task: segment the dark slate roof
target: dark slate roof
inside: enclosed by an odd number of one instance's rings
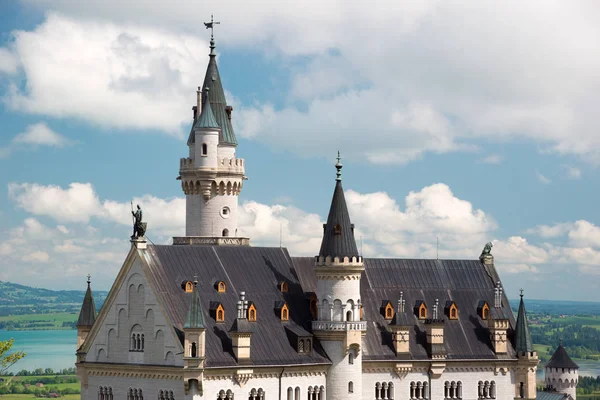
[[[86,291],[83,303],[80,312],[76,325],[78,327],[91,327],[94,323],[97,315],[89,280],[88,282],[87,291]]]
[[[218,69],[214,51],[211,51],[210,57],[203,85],[204,89],[209,88],[209,95],[208,97],[215,117],[221,130],[219,143],[233,145],[237,145],[237,142],[231,122],[226,110],[227,104]]]
[[[194,125],[194,128],[200,129],[201,128],[219,128],[219,124],[217,122],[212,110],[210,103],[205,101],[203,105],[201,113]]]
[[[335,187],[327,222],[324,228],[323,238],[319,254],[320,256],[341,257],[348,257],[359,256],[354,236],[353,227],[351,223],[342,186],[341,180],[337,179]],[[334,231],[336,225],[341,226],[341,233],[336,235]]]
[[[545,366],[547,368],[551,367],[552,368],[564,368],[577,369],[580,367],[576,363],[572,361],[562,344],[560,344],[556,350],[550,360]]]
[[[519,306],[517,320],[515,330],[515,348],[517,352],[533,352],[533,346],[528,324],[527,319],[523,298],[522,294]]]
[[[229,331],[231,333],[252,333],[253,331],[251,325],[251,324],[247,319],[243,318],[236,318],[233,323]],[[252,357],[252,353],[251,351],[251,355]]]
[[[196,329],[200,329],[205,328],[203,308],[198,295],[197,282],[195,282],[192,293],[192,297],[185,324],[184,323],[184,328]]]
[[[426,304],[434,304],[436,298],[443,302],[450,300],[455,301],[460,308],[458,320],[447,320],[444,325],[445,348],[448,359],[477,359],[516,358],[512,342],[508,343],[508,354],[496,356],[491,345],[486,321],[480,319],[477,313],[477,307],[482,299],[493,305],[494,289],[499,278],[494,268],[483,264],[478,260],[425,260],[403,259],[364,259],[365,270],[361,279],[361,300],[363,304],[364,317],[369,323],[363,346],[365,360],[395,360],[396,356],[393,349],[392,336],[388,329],[388,323],[380,313],[381,300],[390,300],[392,304],[397,304],[401,290],[406,304],[406,312],[411,331],[410,340],[410,352],[413,359],[428,359],[425,322],[414,317],[414,309],[409,306],[420,300],[424,300]],[[293,257],[297,275],[305,291],[316,291],[317,283],[313,268],[314,259],[306,257]],[[506,310],[511,328],[515,325],[507,297],[503,295],[503,306]],[[512,328],[508,334],[512,338]]]
[[[205,318],[206,334],[206,367],[237,366],[233,351],[231,335],[228,331],[237,317],[237,303],[240,291],[245,291],[247,299],[255,304],[257,311],[257,321],[249,323],[253,333],[251,340],[251,360],[254,365],[277,365],[326,364],[330,362],[317,342],[310,354],[298,354],[287,337],[286,326],[296,325],[306,330],[310,330],[311,316],[308,301],[296,276],[291,259],[286,249],[277,248],[210,246],[183,246],[149,245],[146,251],[142,252],[149,267],[149,277],[157,293],[161,293],[166,311],[177,330],[181,331],[184,325],[191,298],[180,286],[181,281],[195,275],[199,276],[198,291],[203,308],[210,308],[211,302],[221,302],[225,310],[225,322],[217,323],[213,316]],[[282,322],[273,307],[275,301],[287,301],[290,321]],[[212,283],[218,280],[224,281],[228,287],[226,293],[218,293]],[[285,280],[288,284],[288,293],[281,293],[276,284]]]
[[[536,399],[539,400],[561,400],[572,399],[569,395],[552,391],[540,391],[536,392]]]

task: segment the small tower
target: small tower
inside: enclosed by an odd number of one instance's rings
[[[77,349],[80,349],[91,329],[95,321],[97,315],[90,284],[91,284],[91,277],[92,276],[88,275],[87,280],[87,288],[83,302],[78,319],[76,325],[78,333],[77,342]]]
[[[488,327],[490,335],[490,339],[493,347],[496,354],[507,354],[507,333],[509,326],[509,320],[504,311],[502,304],[502,289],[501,284],[498,280],[495,290],[494,299],[494,306],[492,309],[488,318]]]
[[[411,329],[414,324],[414,318],[412,313],[405,313],[405,300],[402,292],[400,292],[400,300],[399,298],[396,312],[388,327],[389,330],[392,334],[392,338],[396,355],[400,359],[411,359],[410,350],[410,333]]]
[[[361,275],[364,270],[363,261],[358,252],[354,235],[354,226],[350,220],[342,186],[341,172],[342,166],[338,152],[336,168],[336,183],[327,222],[324,226],[323,238],[319,254],[315,259],[315,270],[317,278],[318,318],[312,324],[314,334],[318,337],[332,364],[327,375],[327,400],[362,399],[362,337],[366,332],[366,322],[361,319],[360,283]]]
[[[545,366],[545,378],[546,388],[549,390],[568,395],[574,400],[576,400],[576,389],[578,382],[578,366],[569,356],[562,344],[562,339],[560,343],[549,362]]]
[[[523,291],[521,288],[520,302],[515,330],[515,349],[517,353],[517,358],[515,398],[536,399],[536,372],[539,361],[537,353],[533,350],[533,346],[529,329],[527,319],[523,298]]]
[[[203,389],[204,364],[206,356],[206,344],[205,333],[206,329],[204,321],[204,314],[197,288],[198,281],[195,278],[192,292],[190,305],[185,323],[183,328],[184,334],[184,384],[186,395],[186,399],[192,400],[202,396]]]
[[[237,213],[239,195],[242,188],[242,182],[246,179],[243,159],[237,158],[235,153],[237,142],[231,121],[232,107],[227,105],[216,61],[214,39],[211,35],[210,56],[203,87],[197,91],[198,103],[194,108],[194,120],[187,143],[189,150],[189,157],[180,159],[180,178],[183,192],[186,196],[186,238],[174,238],[174,244],[250,244],[248,239],[238,237]]]

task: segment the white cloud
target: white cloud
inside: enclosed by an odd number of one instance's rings
[[[11,244],[9,243],[0,243],[0,255],[8,255],[12,253],[13,252],[13,248]]]
[[[567,178],[570,179],[577,180],[581,179],[581,175],[582,175],[581,169],[578,168],[573,166],[564,164],[562,167]]]
[[[240,136],[250,137],[301,154],[326,155],[341,141],[353,144],[341,149],[354,158],[367,154],[371,163],[406,163],[428,152],[439,153],[473,150],[483,141],[533,140],[546,150],[579,155],[587,161],[600,162],[600,116],[592,110],[600,95],[588,89],[600,83],[600,56],[596,39],[600,34],[599,11],[592,3],[575,7],[567,2],[537,0],[525,7],[515,0],[492,6],[465,1],[443,2],[436,0],[388,3],[378,8],[364,2],[282,2],[259,8],[252,2],[208,6],[175,0],[166,5],[158,1],[133,1],[107,8],[101,0],[81,2],[64,0],[32,2],[50,15],[44,23],[30,32],[18,31],[9,51],[20,63],[27,82],[25,92],[16,83],[5,99],[12,107],[29,112],[60,117],[76,117],[102,126],[144,129],[157,129],[172,133],[189,121],[189,110],[206,64],[206,42],[182,32],[197,32],[198,16],[216,13],[223,23],[217,33],[219,48],[244,48],[261,52],[290,71],[290,95],[283,107],[263,104],[242,107],[234,119]]]
[[[538,171],[536,169],[536,176],[539,181],[544,184],[549,184],[552,182],[551,179],[548,178]]]
[[[57,228],[60,232],[64,234],[68,234],[69,233],[69,229],[63,225],[58,225]]]
[[[22,63],[27,82],[25,91],[14,83],[4,99],[8,106],[17,110],[56,117],[74,117],[105,127],[156,129],[178,134],[182,123],[189,121],[189,107],[195,96],[194,89],[203,77],[206,61],[207,44],[193,36],[170,33],[153,28],[146,28],[130,25],[119,26],[109,23],[75,20],[50,12],[47,20],[32,31],[16,31],[11,51]]]
[[[26,262],[41,262],[45,263],[49,261],[50,257],[49,257],[48,253],[40,251],[37,251],[27,254],[22,257],[22,260]]]
[[[63,147],[71,143],[71,141],[65,137],[53,131],[43,122],[27,126],[25,131],[15,136],[12,142],[19,144],[27,144],[43,146],[59,147]]]
[[[491,154],[487,156],[480,160],[480,162],[487,164],[501,164],[504,159],[501,155],[495,154]]]
[[[19,58],[13,53],[7,49],[3,48],[0,48],[0,73],[14,74],[18,71],[19,65]]]

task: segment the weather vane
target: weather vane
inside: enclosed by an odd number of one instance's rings
[[[523,293],[524,289],[521,288],[520,291],[520,297],[523,297]]]
[[[216,24],[220,24],[220,22],[215,22],[213,18],[213,14],[211,14],[211,21],[209,22],[204,22],[206,29],[211,29],[211,39],[213,39],[214,35],[213,36],[214,30],[214,25]]]

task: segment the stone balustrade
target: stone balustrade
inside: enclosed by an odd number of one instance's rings
[[[316,330],[342,331],[358,330],[359,331],[366,331],[367,327],[367,321],[312,321],[312,327],[313,331]]]

